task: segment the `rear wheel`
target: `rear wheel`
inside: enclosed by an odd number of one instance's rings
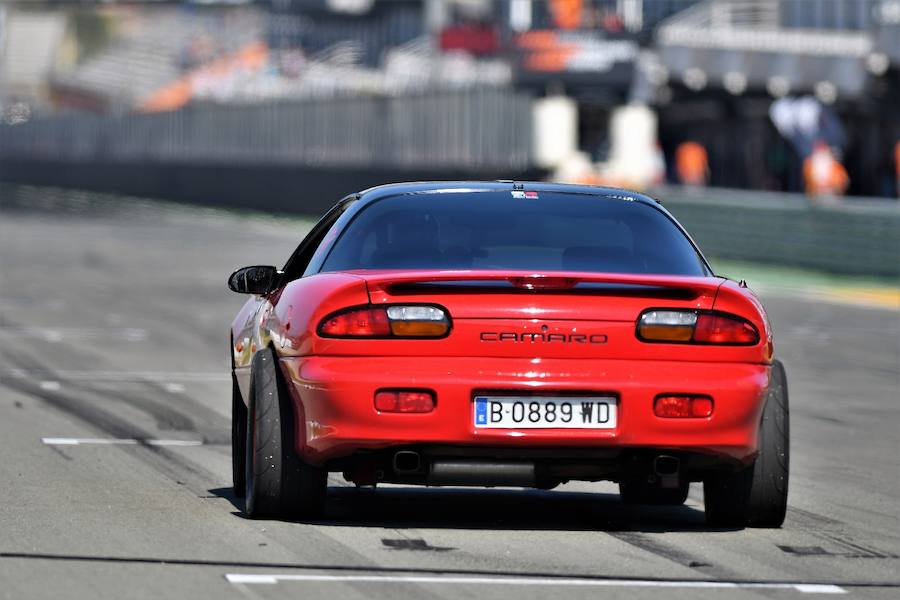
[[[789,410],[786,374],[781,361],[775,361],[759,431],[759,453],[753,465],[737,472],[713,474],[704,481],[706,520],[710,525],[719,526],[778,528],[782,525],[786,515],[789,473]]]
[[[657,486],[652,486],[648,483],[634,481],[626,482],[619,482],[619,490],[621,499],[625,504],[662,505],[681,505],[686,501],[689,489],[689,481],[681,481],[676,488],[661,488]]]
[[[291,400],[277,363],[277,357],[270,348],[258,353],[254,359],[250,399],[247,420],[245,513],[251,517],[274,516],[312,517],[320,514],[324,506],[327,478],[327,473],[302,461],[295,451],[294,434],[295,425]]]
[[[232,375],[233,384],[232,399],[232,474],[234,494],[238,497],[243,497],[245,493],[245,475],[247,412],[247,408],[244,402],[234,375]]]

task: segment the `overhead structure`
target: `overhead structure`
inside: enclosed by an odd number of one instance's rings
[[[670,18],[661,24],[656,33],[656,43],[662,65],[667,69],[670,79],[693,89],[707,85],[736,93],[765,90],[773,97],[814,92],[823,102],[833,102],[837,97],[854,98],[863,94],[871,77],[884,72],[878,68],[881,54],[875,44],[872,3],[863,2],[840,4],[841,10],[831,15],[825,8],[836,6],[820,2],[790,3],[777,0],[746,0],[716,1],[706,0]]]

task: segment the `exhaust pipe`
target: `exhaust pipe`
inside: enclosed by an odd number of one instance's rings
[[[504,462],[481,460],[435,460],[431,465],[427,479],[427,485],[444,486],[482,486],[493,487],[500,486],[523,487],[536,487],[535,464],[530,462]]]
[[[423,470],[423,465],[421,457],[418,452],[406,450],[401,450],[394,453],[392,464],[394,472],[399,475],[403,475],[420,474]]]
[[[680,459],[674,456],[666,455],[660,455],[653,459],[653,471],[655,475],[659,477],[660,487],[672,489],[679,487],[680,471]]]

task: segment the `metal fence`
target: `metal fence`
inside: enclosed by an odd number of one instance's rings
[[[206,105],[169,113],[121,115],[71,114],[0,127],[0,158],[70,161],[236,164],[247,166],[256,164],[349,167],[437,168],[521,170],[530,166],[531,126],[531,96],[503,89],[482,89],[460,92],[398,97],[345,97],[253,106],[228,106]]]

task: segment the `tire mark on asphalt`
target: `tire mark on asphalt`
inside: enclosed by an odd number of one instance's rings
[[[683,566],[698,570],[705,573],[715,572],[718,577],[733,577],[737,573],[728,573],[723,569],[706,559],[687,552],[679,548],[649,537],[639,532],[621,532],[607,531],[606,533],[618,540],[637,548]]]
[[[792,507],[788,510],[791,517],[800,530],[804,531],[810,535],[828,543],[837,545],[845,552],[833,552],[825,550],[828,555],[840,556],[844,558],[857,558],[861,559],[872,558],[893,559],[900,558],[898,554],[880,549],[875,546],[854,541],[846,532],[847,524],[839,520],[813,512]]]
[[[188,414],[162,402],[143,395],[136,397],[107,389],[92,387],[89,380],[83,381],[68,380],[64,377],[57,377],[52,369],[42,368],[40,372],[43,379],[67,382],[67,387],[89,396],[100,396],[120,402],[148,415],[154,420],[158,429],[162,431],[196,432],[201,433],[205,444],[230,444],[229,422],[214,411],[192,400],[187,395],[183,396],[188,402],[184,405],[193,414]],[[23,372],[39,372],[32,366],[40,362],[26,355],[22,349],[18,349],[16,353],[1,352],[4,363]],[[142,378],[140,383],[157,390],[162,397],[171,396],[160,383]],[[31,382],[28,378],[6,378],[0,378],[0,383],[8,384],[12,381]],[[207,425],[198,432],[196,420]],[[114,437],[137,437],[120,435]],[[156,437],[145,435],[141,437]]]
[[[113,438],[129,438],[139,440],[136,445],[116,447],[127,452],[143,452],[148,464],[173,480],[180,481],[187,474],[197,478],[206,483],[218,483],[217,478],[211,473],[195,463],[164,447],[147,444],[143,441],[156,436],[133,424],[74,395],[58,391],[46,390],[32,384],[26,380],[15,380],[7,379],[0,381],[1,385],[38,400],[82,422],[95,431],[99,430]]]

